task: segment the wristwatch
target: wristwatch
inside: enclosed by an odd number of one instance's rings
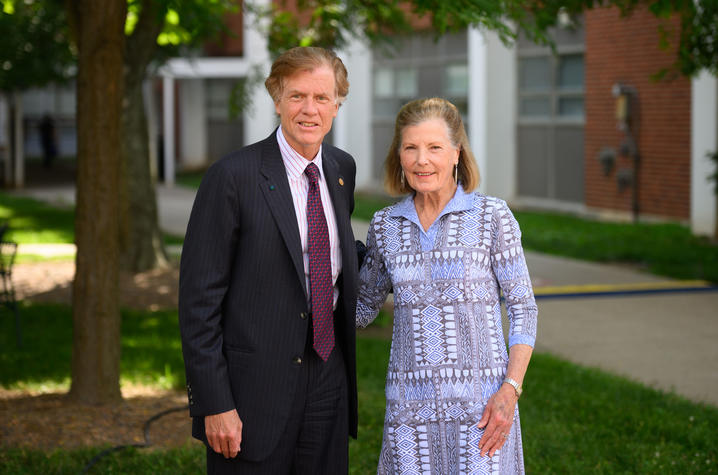
[[[505,378],[503,382],[509,384],[514,388],[517,398],[518,399],[521,395],[523,391],[522,385],[519,384],[519,383],[512,379],[507,377],[508,378]]]

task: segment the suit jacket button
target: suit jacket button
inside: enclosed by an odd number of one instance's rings
[[[306,320],[308,316],[309,315],[305,312],[301,312],[300,314],[300,318],[303,320]]]
[[[302,358],[298,356],[295,356],[292,361],[296,364],[302,364]]]

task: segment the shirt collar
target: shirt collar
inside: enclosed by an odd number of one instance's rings
[[[462,186],[459,183],[454,195],[437,217],[437,220],[446,214],[470,210],[473,205],[473,193],[468,193],[464,191]],[[418,217],[414,203],[414,194],[408,196],[394,206],[389,215],[393,217],[403,217],[421,226]]]
[[[323,177],[322,158],[322,148],[321,144],[316,156],[311,161],[306,159],[290,146],[283,134],[281,124],[277,130],[276,136],[281,154],[287,173],[289,179],[296,179],[303,175],[305,170],[309,163],[316,164],[320,172],[320,176]]]

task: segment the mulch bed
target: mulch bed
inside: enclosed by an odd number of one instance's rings
[[[36,393],[25,391],[0,389],[0,447],[18,447],[44,450],[145,443],[144,428],[146,421],[154,415],[171,408],[186,406],[187,401],[185,392],[159,390],[148,387],[122,387],[123,399],[119,404],[90,407],[72,402],[65,393],[52,392]],[[13,279],[19,299],[38,302],[59,302],[69,304],[71,300],[71,284],[74,274],[74,262],[48,261],[38,263],[16,264],[13,270]],[[121,302],[124,307],[149,310],[176,307],[177,297],[178,269],[174,267],[168,269],[156,270],[136,275],[121,275],[120,286]],[[186,409],[165,415],[150,424],[149,439],[152,447],[177,447],[200,443],[190,438],[191,422]]]

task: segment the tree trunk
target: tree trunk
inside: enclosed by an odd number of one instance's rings
[[[77,136],[78,150],[77,161],[75,239],[77,247],[76,262],[76,273],[73,285],[73,340],[71,398],[83,404],[103,404],[121,400],[119,379],[120,359],[120,320],[118,292],[119,246],[118,214],[119,210],[120,120],[123,88],[124,27],[128,0],[68,0],[69,17],[75,33],[78,51],[77,96]]]
[[[155,53],[157,37],[163,26],[164,12],[158,11],[157,1],[144,0],[138,21],[132,34],[127,40],[127,50],[133,52],[125,56],[125,79],[124,104],[122,116],[121,144],[120,203],[120,254],[123,267],[133,272],[139,272],[168,265],[158,221],[157,201],[154,183],[151,176],[150,163],[149,140],[142,88],[147,68]]]

